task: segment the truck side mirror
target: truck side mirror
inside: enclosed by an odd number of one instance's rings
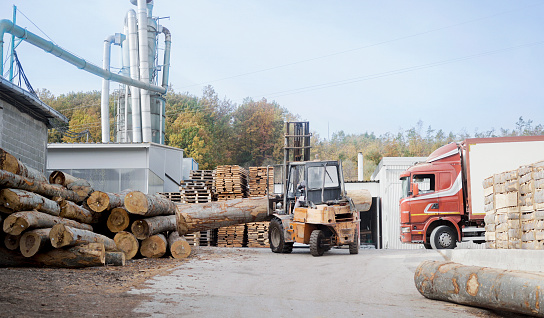
[[[419,193],[419,188],[417,183],[413,183],[412,185],[413,189],[413,196],[417,196]]]

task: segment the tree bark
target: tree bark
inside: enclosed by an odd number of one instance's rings
[[[125,254],[122,252],[113,252],[107,251],[105,254],[105,265],[122,266],[126,265],[125,264],[125,259],[126,261]]]
[[[168,238],[168,243],[172,257],[176,259],[181,259],[185,258],[189,256],[191,252],[191,248],[189,244],[184,237],[179,235],[178,231],[172,231]]]
[[[43,229],[37,229],[26,232],[22,234],[20,244],[20,250],[22,255],[26,257],[31,257],[35,255],[39,252],[42,252],[52,247],[49,235],[51,228],[45,228]]]
[[[114,233],[119,233],[117,232],[123,231],[129,227],[130,223],[130,216],[127,211],[123,208],[115,208],[111,211],[107,221],[107,226],[110,231]]]
[[[58,248],[66,246],[73,246],[82,244],[87,243],[100,243],[104,245],[106,251],[118,251],[116,244],[113,240],[103,235],[95,233],[91,231],[74,228],[63,224],[56,224],[51,230],[49,236],[53,247]]]
[[[54,184],[58,184],[63,186],[66,187],[70,184],[74,182],[85,182],[90,186],[89,182],[86,180],[79,178],[73,176],[69,174],[62,171],[56,170],[50,174],[49,179],[49,183]]]
[[[37,170],[29,167],[22,163],[15,157],[4,150],[0,148],[0,169],[2,170],[38,181],[47,183],[47,180],[44,174]]]
[[[347,192],[347,196],[352,199],[353,203],[354,203],[357,210],[360,211],[367,211],[370,209],[372,202],[372,196],[368,190],[348,190]]]
[[[131,259],[135,257],[139,249],[139,242],[133,234],[125,231],[122,231],[117,233],[114,237],[114,241],[120,251],[124,252],[126,259]]]
[[[80,268],[82,267],[101,266],[105,265],[105,248],[103,244],[99,243],[88,243],[79,245],[65,249],[54,249],[47,252],[35,255],[31,258],[41,264],[51,267]]]
[[[88,181],[81,179],[71,183],[66,186],[67,189],[77,193],[80,198],[83,198],[82,201],[89,197],[92,192],[94,192],[94,190],[90,185]]]
[[[99,220],[100,214],[92,212],[80,206],[73,202],[67,200],[63,200],[61,204],[61,209],[60,216],[63,217],[79,221],[79,222],[88,224],[97,223]]]
[[[163,257],[167,250],[167,240],[163,234],[156,234],[142,241],[140,252],[144,257],[151,258],[158,258]]]
[[[177,229],[180,235],[219,228],[239,224],[264,221],[271,218],[267,214],[267,209],[268,201],[267,197],[254,197],[250,198],[238,199],[223,201],[219,201],[200,204],[176,204]]]
[[[64,199],[76,202],[82,202],[85,198],[80,196],[75,192],[58,185],[52,185],[48,183],[38,181],[14,174],[4,170],[0,170],[0,187],[13,188],[30,191],[49,198],[56,197],[61,197]]]
[[[35,211],[24,211],[20,212],[17,212],[10,215],[4,220],[3,227],[4,232],[10,234],[17,235],[21,234],[24,230],[34,228],[50,228],[57,224],[64,224],[76,228],[92,231],[92,226],[80,223],[76,221]]]
[[[0,204],[14,211],[22,211],[37,210],[55,216],[59,216],[60,208],[58,203],[33,192],[17,189],[2,189],[0,192]]]
[[[96,212],[102,212],[106,210],[110,210],[116,208],[124,207],[124,199],[127,193],[132,192],[132,190],[124,190],[120,193],[113,193],[98,191],[93,191],[87,199],[87,204],[90,209]]]
[[[157,234],[164,232],[176,230],[176,215],[170,215],[166,216],[159,216],[133,221],[131,228],[132,232],[137,239],[144,240],[152,235]]]
[[[10,250],[15,250],[19,249],[20,243],[21,235],[18,235],[6,234],[4,238],[4,243],[6,248]]]
[[[132,191],[127,194],[124,199],[124,205],[128,212],[141,215],[148,217],[160,215],[175,215],[176,207],[174,203],[168,199],[162,196],[158,195],[147,195],[139,191]]]

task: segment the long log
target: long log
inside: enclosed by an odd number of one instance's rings
[[[63,200],[61,204],[60,203],[61,209],[60,216],[63,217],[79,221],[78,222],[90,224],[99,222],[100,215],[99,213],[95,213],[84,208],[84,207],[80,206],[73,202],[67,200]]]
[[[133,221],[131,228],[132,232],[137,239],[144,240],[152,235],[157,234],[164,232],[176,230],[176,215],[170,215],[166,216],[159,216]]]
[[[18,235],[6,234],[4,238],[4,243],[6,248],[10,250],[15,250],[19,249],[21,237],[21,235]]]
[[[35,255],[39,252],[42,252],[46,250],[51,249],[51,243],[49,237],[49,235],[51,228],[46,228],[42,229],[37,229],[25,232],[21,235],[20,246],[20,250],[22,255],[26,257],[31,257]]]
[[[131,259],[135,257],[139,249],[139,242],[133,234],[125,231],[122,231],[117,233],[114,237],[114,241],[116,244],[118,249],[125,254],[126,259]]]
[[[80,181],[86,182],[90,187],[90,185],[87,180],[75,177],[69,174],[62,171],[56,170],[50,174],[49,179],[49,183],[54,184],[58,184],[63,186],[66,187],[70,184],[74,182],[82,182]]]
[[[542,290],[544,283],[544,274],[504,270],[485,267],[469,266],[450,262],[424,261],[417,267],[414,277],[416,287],[421,294],[427,298],[492,309],[507,311],[534,316],[544,317],[544,294]]]
[[[162,196],[158,195],[147,195],[139,191],[132,191],[127,194],[124,199],[124,205],[128,212],[149,217],[161,215],[174,215],[176,211],[176,207],[174,203],[168,199]]]
[[[130,223],[130,216],[128,212],[123,208],[113,208],[110,213],[107,220],[107,226],[109,230],[113,233],[117,233],[123,231],[129,227]]]
[[[168,245],[166,237],[162,234],[156,234],[142,241],[141,245],[140,250],[141,255],[148,258],[159,258],[165,255]]]
[[[185,258],[189,256],[191,252],[191,248],[189,244],[184,237],[179,235],[178,231],[172,231],[168,238],[168,245],[172,256],[176,259],[181,259]]]
[[[71,183],[66,186],[67,189],[72,191],[78,194],[80,198],[83,198],[82,201],[89,197],[92,192],[94,192],[94,190],[91,186],[88,181],[81,179],[79,180]]]
[[[47,182],[45,175],[39,171],[33,168],[27,166],[20,161],[15,157],[4,150],[0,148],[0,169],[31,179],[42,182]]]
[[[22,211],[37,210],[55,216],[59,216],[60,212],[60,208],[58,203],[52,200],[46,198],[36,193],[18,189],[2,189],[0,192],[0,205],[1,205],[14,211]]]
[[[4,170],[0,170],[0,187],[13,188],[24,190],[37,193],[48,198],[61,197],[64,199],[76,202],[82,202],[85,198],[80,196],[75,192],[67,189],[59,185],[52,185],[46,182],[42,182],[14,174]]]
[[[105,256],[105,265],[122,266],[126,265],[125,264],[126,258],[124,253],[122,252],[116,252],[106,251]]]
[[[111,239],[103,235],[95,233],[91,231],[74,228],[63,224],[56,224],[51,230],[49,236],[53,247],[58,248],[68,246],[73,246],[88,243],[100,243],[104,245],[106,251],[118,251],[117,247],[113,239]]]
[[[47,252],[38,254],[30,258],[35,261],[46,266],[53,267],[78,268],[84,267],[101,266],[105,266],[105,248],[103,244],[99,243],[88,243],[79,245],[64,249],[54,249]]]
[[[112,193],[99,191],[95,191],[90,194],[86,201],[90,209],[95,212],[102,212],[106,210],[111,210],[117,208],[124,207],[124,200],[127,193],[132,192],[132,190],[124,190],[120,193]]]
[[[220,201],[198,204],[176,204],[177,229],[180,235],[219,228],[239,224],[266,221],[271,217],[267,215],[268,198],[264,197],[252,197],[249,198]]]
[[[17,212],[10,215],[3,221],[3,231],[8,234],[19,235],[25,230],[35,228],[50,228],[57,224],[64,224],[73,227],[92,231],[92,226],[87,224],[83,224],[76,221],[60,217],[50,215],[45,213],[34,211],[24,211],[20,212]]]
[[[367,211],[370,209],[372,202],[372,197],[371,193],[367,190],[347,190],[347,196],[352,199],[352,201],[356,207],[357,211]]]

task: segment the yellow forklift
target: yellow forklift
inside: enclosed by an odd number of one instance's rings
[[[309,161],[310,149],[310,136],[308,122],[287,122],[285,141],[283,181],[283,193],[273,196],[269,196],[269,207],[272,211],[273,216],[269,226],[269,242],[271,250],[276,253],[291,253],[294,243],[301,243],[310,245],[310,251],[313,256],[321,256],[333,246],[339,246],[348,245],[350,254],[357,254],[359,250],[359,226],[360,222],[359,214],[352,200],[346,196],[341,161]]]

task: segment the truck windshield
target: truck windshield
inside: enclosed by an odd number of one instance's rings
[[[401,199],[408,197],[410,189],[410,181],[409,177],[401,177],[402,187],[402,195]]]

